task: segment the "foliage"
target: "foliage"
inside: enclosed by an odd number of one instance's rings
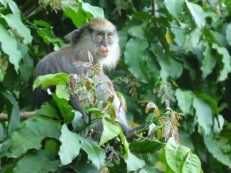
[[[227,172],[231,164],[230,111],[231,101],[230,97],[231,91],[230,70],[231,72],[230,51],[231,42],[230,27],[231,4],[228,0],[199,1],[179,0],[127,1],[123,0],[109,1],[104,0],[98,1],[93,0],[79,1],[70,0],[34,1],[0,0],[0,112],[8,114],[9,120],[0,123],[0,166],[1,172],[101,172],[119,172],[203,172]],[[61,38],[76,27],[82,26],[96,16],[105,17],[115,23],[119,32],[122,57],[117,69],[109,74],[114,81],[115,88],[120,88],[126,98],[128,106],[127,117],[131,125],[138,123],[148,123],[146,127],[130,138],[126,139],[118,125],[114,121],[113,108],[110,104],[110,100],[106,101],[107,109],[101,110],[98,103],[94,98],[94,88],[97,87],[90,76],[84,76],[77,81],[73,75],[60,74],[44,76],[36,80],[33,86],[33,71],[38,61],[49,52],[60,49],[65,43]],[[23,111],[34,110],[33,97],[33,89],[41,84],[44,89],[52,85],[57,85],[56,93],[52,93],[52,101],[43,105],[37,112],[37,116],[20,122],[19,112]],[[73,110],[68,103],[71,94],[82,91],[82,104],[88,103],[85,109],[90,115],[95,114],[97,118],[87,125],[82,121],[80,113]],[[102,119],[104,130],[99,141],[93,141],[91,134],[92,123]],[[146,135],[142,134],[148,127],[150,129]],[[77,82],[78,86],[73,88],[72,84]],[[86,82],[90,87],[86,90]],[[73,129],[67,128],[72,124]],[[95,72],[100,69],[94,67]],[[176,112],[183,112],[184,116]]]

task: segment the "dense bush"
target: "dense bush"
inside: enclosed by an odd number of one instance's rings
[[[200,1],[196,0],[156,0],[148,1],[130,0],[102,1],[90,0],[86,1],[76,0],[42,0],[8,1],[0,0],[0,113],[0,142],[0,172],[109,172],[165,172],[228,172],[231,164],[231,126],[230,122],[231,90],[231,82],[229,77],[231,70],[230,54],[231,38],[231,4],[229,0]],[[63,88],[70,78],[65,73],[41,78],[33,86],[33,71],[38,61],[45,55],[52,51],[60,49],[65,43],[63,39],[65,35],[77,27],[84,25],[93,18],[98,16],[108,18],[116,25],[119,33],[122,56],[117,69],[108,73],[113,81],[115,86],[126,98],[128,110],[127,117],[131,125],[146,123],[154,128],[148,133],[137,133],[129,139],[125,138],[120,128],[114,121],[113,110],[109,116],[96,108],[96,104],[86,108],[86,112],[96,114],[103,122],[104,130],[100,141],[93,141],[90,136],[90,128],[83,126],[80,113],[73,110],[68,104],[69,92]],[[60,85],[61,92],[52,93],[53,101],[45,104],[37,112],[37,116],[20,121],[19,112],[30,111],[34,110],[33,88],[41,84],[46,88],[52,85]],[[3,116],[8,113],[8,120]],[[72,123],[73,129],[67,127]],[[64,81],[59,80],[60,75]]]

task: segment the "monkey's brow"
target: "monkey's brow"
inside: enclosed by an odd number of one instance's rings
[[[115,30],[111,31],[112,30],[107,30],[103,29],[103,30],[98,29],[100,30],[95,30],[95,32],[97,32],[101,34],[108,33],[115,33]]]

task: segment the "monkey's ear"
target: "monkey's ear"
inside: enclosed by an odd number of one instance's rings
[[[77,29],[71,32],[66,35],[65,35],[64,39],[67,41],[73,43],[71,44],[76,44],[80,37],[82,33],[81,29]]]

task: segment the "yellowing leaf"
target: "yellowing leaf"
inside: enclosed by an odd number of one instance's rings
[[[112,105],[110,108],[109,113],[111,117],[113,124],[115,121],[116,115],[115,111],[115,107]]]
[[[138,123],[132,122],[128,122],[129,125],[134,127],[138,127],[140,125]]]
[[[173,44],[173,41],[171,33],[169,29],[168,28],[165,34],[165,37],[167,41],[169,44]]]

